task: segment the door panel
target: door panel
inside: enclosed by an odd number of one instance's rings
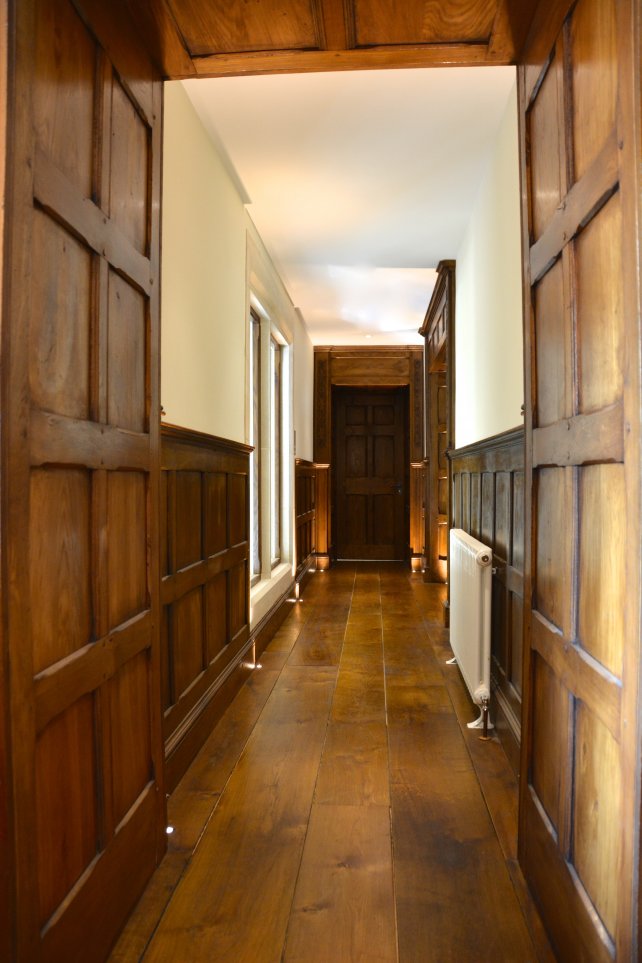
[[[13,807],[18,921],[13,958],[19,961],[101,961],[163,852],[165,842],[159,683],[158,392],[158,281],[161,85],[142,56],[118,1],[109,8],[118,29],[109,37],[109,56],[89,25],[105,13],[91,0],[22,0],[12,6],[15,35],[15,132],[9,160],[12,173],[11,243],[4,276],[9,307],[3,332],[3,413],[6,417],[2,484],[4,565],[12,586],[4,619],[11,671]]]
[[[552,52],[538,77],[529,64],[519,72],[524,194],[526,265],[530,288],[526,325],[527,421],[526,516],[532,520],[526,543],[526,679],[521,793],[520,858],[560,958],[579,960],[637,959],[636,907],[638,890],[639,804],[638,780],[639,554],[639,298],[637,157],[640,147],[633,134],[638,114],[634,82],[640,71],[633,42],[639,5],[623,0],[578,0],[559,27]]]
[[[336,552],[338,558],[403,559],[407,556],[409,535],[406,503],[407,393],[404,389],[336,389],[334,415],[336,480],[335,484]]]

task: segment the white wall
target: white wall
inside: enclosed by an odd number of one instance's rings
[[[277,324],[283,325],[294,345],[294,420],[298,457],[312,459],[313,348],[306,330],[247,213],[237,190],[180,82],[165,84],[163,203],[161,397],[168,422],[238,441],[246,441],[249,435],[246,390],[246,343],[250,285],[266,302],[265,306]]]
[[[456,275],[456,404],[455,445],[461,447],[522,424],[521,410],[524,394],[523,383],[522,280],[519,170],[516,87],[512,89],[498,134],[495,149],[477,195],[465,237],[457,254]]]

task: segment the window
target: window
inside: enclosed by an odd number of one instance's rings
[[[260,318],[252,309],[250,316],[250,408],[251,412],[250,423],[250,443],[254,448],[250,458],[250,467],[251,563],[251,584],[255,584],[260,579],[261,569],[260,487],[261,467],[261,387]]]
[[[264,311],[254,307],[250,311],[249,332],[249,440],[254,449],[251,456],[250,471],[250,506],[251,516],[250,535],[251,587],[271,580],[273,571],[289,561],[291,536],[287,522],[287,511],[291,501],[289,489],[290,481],[289,463],[291,454],[290,429],[290,378],[289,374],[290,354],[285,338]]]
[[[270,425],[271,433],[270,456],[271,527],[271,564],[273,568],[281,559],[281,540],[282,520],[281,506],[282,478],[283,474],[282,463],[282,348],[275,338],[271,336],[270,341]]]

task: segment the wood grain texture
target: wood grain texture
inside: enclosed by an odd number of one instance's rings
[[[189,764],[200,744],[194,735],[202,729],[198,716],[210,710],[208,693],[213,696],[226,673],[238,660],[249,635],[249,599],[247,517],[249,510],[247,479],[249,463],[247,447],[179,428],[162,426],[161,470],[164,477],[162,510],[164,541],[161,554],[167,561],[161,591],[168,631],[162,637],[165,679],[164,728],[167,757],[172,756],[172,779],[176,779]]]
[[[389,808],[385,805],[325,805],[313,805],[289,922],[283,960],[301,963],[324,963],[328,960],[367,960],[373,963],[395,963],[397,956]]]

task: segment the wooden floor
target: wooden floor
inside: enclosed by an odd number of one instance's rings
[[[260,665],[235,700],[169,801],[169,851],[112,954],[111,962],[234,963],[432,963],[521,963],[553,960],[516,863],[516,786],[498,741],[483,743],[464,724],[475,716],[456,667],[444,664],[449,652],[441,620],[443,590],[391,563],[343,563],[315,576],[262,657]]]

